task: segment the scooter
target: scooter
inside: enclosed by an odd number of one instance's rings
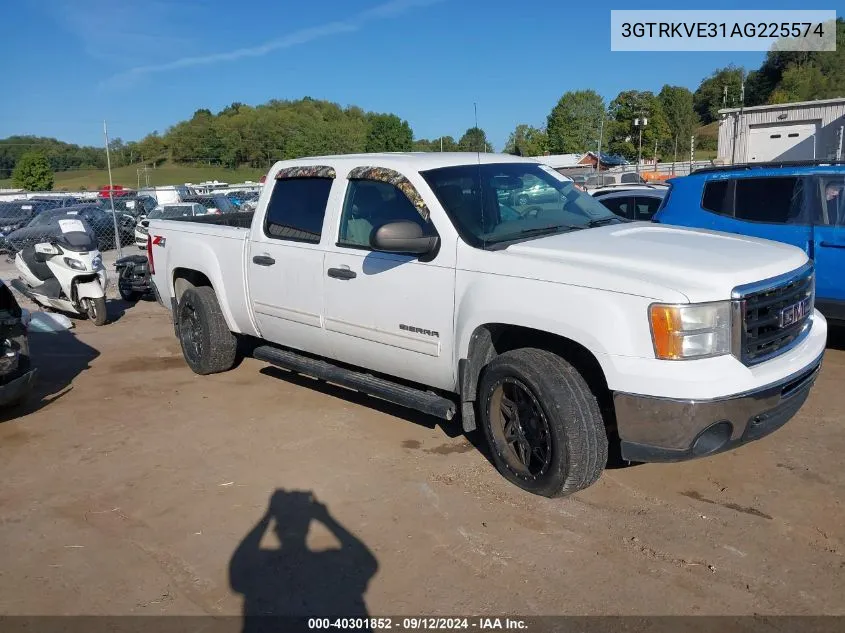
[[[106,301],[105,297],[108,279],[94,233],[80,219],[59,220],[61,232],[59,236],[23,249],[16,254],[14,262],[21,278],[10,281],[13,288],[39,305],[74,314],[85,315],[98,326],[105,324],[107,319]]]
[[[152,292],[151,280],[147,256],[141,255],[129,255],[117,260],[115,264],[118,275],[118,288],[121,298],[128,302],[133,303]]]

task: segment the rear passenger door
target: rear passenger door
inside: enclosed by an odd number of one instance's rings
[[[814,183],[811,202],[818,211],[814,229],[814,251],[816,271],[816,288],[817,304],[827,316],[845,321],[845,175],[835,174],[810,179]]]
[[[324,261],[323,222],[335,182],[333,177],[286,177],[275,180],[263,222],[253,224],[247,260],[249,298],[257,328],[262,338],[279,344],[322,355],[327,352],[325,334],[322,326],[323,312]]]
[[[454,386],[452,362],[455,270],[454,250],[441,247],[435,255],[423,257],[373,251],[370,247],[370,236],[373,230],[389,222],[406,220],[418,223],[426,234],[437,234],[437,229],[430,219],[425,220],[403,191],[390,182],[361,178],[349,180],[333,244],[329,246],[324,265],[325,303],[325,325],[332,355],[341,361],[412,381],[448,389]]]
[[[747,235],[791,244],[811,254],[812,227],[806,178],[798,176],[767,176],[730,179],[715,179],[705,182],[702,200],[702,208],[710,213],[711,222],[705,228]]]

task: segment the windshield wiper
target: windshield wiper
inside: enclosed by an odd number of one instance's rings
[[[539,235],[557,232],[561,230],[570,231],[586,228],[584,226],[564,225],[549,225],[551,226],[537,227],[521,230],[518,234],[522,236],[535,235]]]
[[[624,218],[614,216],[590,220],[587,224],[587,228],[592,228],[604,225],[605,223],[619,221],[621,222],[626,221]]]

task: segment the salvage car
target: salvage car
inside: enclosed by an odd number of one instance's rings
[[[632,220],[645,221],[650,221],[660,206],[666,194],[666,188],[615,191],[593,194],[593,197],[615,214]]]
[[[207,214],[207,209],[199,203],[184,202],[156,206],[146,217],[139,220],[134,230],[135,244],[142,249],[146,249],[147,243],[148,227],[150,219],[173,219]]]
[[[40,242],[53,235],[57,236],[61,235],[59,220],[77,218],[85,220],[93,229],[98,239],[98,248],[102,251],[115,248],[115,224],[111,213],[94,204],[87,204],[44,211],[33,218],[28,224],[6,236],[6,241],[9,252],[16,252]],[[131,243],[134,237],[135,218],[122,214],[118,214],[118,231],[122,246]]]
[[[27,328],[23,311],[7,285],[0,280],[0,407],[5,409],[13,407],[23,402],[31,390],[35,380],[36,372],[31,363]]]
[[[529,159],[492,153],[347,155],[278,162],[270,172],[256,212],[149,222],[148,257],[158,298],[170,311],[186,363],[197,375],[226,371],[236,364],[240,340],[252,341],[252,355],[263,362],[315,377],[449,420],[459,415],[465,432],[482,428],[494,463],[503,476],[526,491],[545,496],[565,496],[595,483],[606,465],[609,439],[619,436],[622,458],[631,461],[678,461],[717,453],[766,436],[786,424],[805,403],[820,369],[827,337],[827,322],[814,307],[814,267],[801,249],[765,240],[627,220],[615,215],[554,170]],[[557,200],[523,214],[501,200],[516,199],[532,178],[557,191]]]

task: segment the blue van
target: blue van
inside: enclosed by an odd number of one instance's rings
[[[736,233],[788,243],[801,248],[816,262],[816,306],[829,319],[845,326],[845,163],[815,162],[807,163],[761,163],[699,169],[688,176],[669,180],[670,189],[654,217],[655,222]]]

